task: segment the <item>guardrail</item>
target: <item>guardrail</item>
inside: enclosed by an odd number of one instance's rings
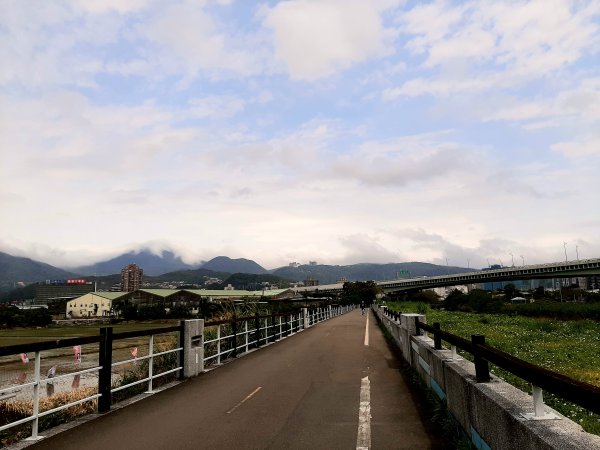
[[[544,417],[543,389],[555,395],[593,412],[600,414],[600,387],[576,380],[556,372],[535,365],[515,357],[501,350],[486,344],[484,335],[473,334],[470,341],[461,337],[442,330],[439,323],[435,323],[431,326],[421,322],[415,317],[415,326],[418,333],[422,330],[432,334],[434,342],[434,349],[442,351],[442,340],[451,344],[452,358],[456,360],[456,347],[473,355],[477,382],[485,382],[490,381],[489,362],[531,383],[532,388],[535,418]],[[400,314],[383,308],[384,314],[395,321],[399,320]]]

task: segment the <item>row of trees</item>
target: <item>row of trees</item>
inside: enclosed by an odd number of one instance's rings
[[[0,305],[0,328],[25,327],[31,327],[46,326],[52,322],[52,316],[46,308],[26,309],[20,309],[14,306],[6,305]]]

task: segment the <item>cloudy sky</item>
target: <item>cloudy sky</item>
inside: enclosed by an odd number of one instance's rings
[[[191,262],[223,255],[250,258],[269,268],[311,260],[329,264],[418,261],[477,267],[492,263],[517,264],[564,260],[564,241],[570,259],[600,256],[600,0],[483,1],[307,0],[274,1],[146,0],[0,1],[0,250],[64,266],[96,261],[134,248],[172,249]]]

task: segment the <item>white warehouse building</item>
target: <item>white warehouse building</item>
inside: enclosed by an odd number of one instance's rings
[[[113,305],[113,301],[118,299],[128,294],[128,292],[91,292],[67,302],[66,309],[66,318],[73,318],[96,317],[107,317],[111,315]]]

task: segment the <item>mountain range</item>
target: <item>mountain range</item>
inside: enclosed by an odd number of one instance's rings
[[[128,264],[134,263],[143,268],[145,275],[161,281],[176,280],[185,280],[191,282],[202,277],[212,276],[224,279],[224,274],[235,274],[272,275],[288,280],[301,281],[311,277],[321,284],[331,284],[345,278],[349,281],[366,280],[387,280],[412,276],[429,276],[465,272],[465,268],[417,262],[378,264],[365,263],[350,265],[306,265],[283,267],[268,271],[253,260],[245,259],[234,259],[224,256],[219,256],[195,266],[183,262],[181,258],[172,252],[166,251],[159,255],[144,250],[137,252],[129,252],[109,260],[68,270],[62,269],[27,258],[17,257],[0,252],[0,292],[10,290],[20,285],[51,279],[65,279],[83,276],[105,276],[119,274],[122,268]]]

